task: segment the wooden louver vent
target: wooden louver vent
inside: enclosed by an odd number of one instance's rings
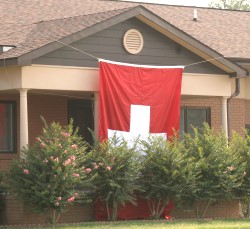
[[[125,34],[123,38],[123,44],[127,52],[129,52],[131,54],[137,54],[142,50],[143,46],[143,38],[141,34],[138,30],[133,29],[129,29]]]

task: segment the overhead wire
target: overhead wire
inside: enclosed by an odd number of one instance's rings
[[[57,40],[56,42],[60,43],[73,49],[80,52],[93,58],[99,60],[100,58],[93,55],[89,53],[79,49],[75,47],[65,43],[61,41]]]
[[[69,47],[84,54],[89,56],[97,60],[102,59],[98,57],[91,54],[87,52],[77,48],[71,45],[65,43],[61,41],[57,40],[56,42],[57,42],[64,45]],[[217,57],[209,59],[202,61],[196,62],[189,64],[183,66],[186,67],[187,67],[200,64],[213,61],[214,60],[222,59],[223,58],[227,58],[223,56],[217,56]],[[226,54],[231,53],[235,51],[230,51],[225,53],[223,54]]]

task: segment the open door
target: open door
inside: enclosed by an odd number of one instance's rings
[[[79,128],[79,132],[78,132],[83,138],[83,139],[91,144],[93,143],[92,135],[88,129],[94,130],[94,116],[93,101],[91,100],[82,100],[75,99],[77,100],[69,100],[68,103],[68,123],[72,117],[73,118],[74,124],[74,129]]]

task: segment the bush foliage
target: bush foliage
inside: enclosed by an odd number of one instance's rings
[[[235,132],[233,134],[230,144],[230,149],[233,155],[234,154],[235,154],[239,163],[239,167],[241,168],[241,172],[238,177],[240,184],[237,188],[233,189],[233,192],[234,196],[235,196],[241,200],[242,210],[244,217],[249,218],[250,210],[250,137],[249,132],[246,131],[244,136],[241,135]]]
[[[76,130],[74,133],[72,122],[67,126],[63,127],[54,122],[49,125],[45,121],[45,126],[41,135],[36,138],[36,142],[33,145],[23,149],[24,158],[14,162],[10,171],[9,179],[11,187],[11,191],[19,196],[23,201],[32,205],[35,209],[37,211],[45,214],[47,223],[53,224],[57,222],[61,212],[65,211],[65,207],[72,204],[77,200],[81,200],[83,193],[77,192],[77,186],[86,184],[88,179],[87,172],[84,167],[87,159],[86,152],[87,147],[85,142],[78,135]]]
[[[139,162],[136,147],[129,148],[128,143],[123,139],[118,139],[115,135],[113,138],[106,141],[96,142],[92,150],[89,155],[91,162],[88,169],[92,177],[93,181],[93,186],[95,197],[95,201],[101,201],[105,202],[108,217],[108,221],[109,220],[113,221],[117,219],[117,208],[127,202],[132,202],[130,203],[136,204],[136,198],[135,193],[139,188],[138,180]]]
[[[237,152],[231,150],[228,146],[228,141],[223,131],[216,131],[212,129],[206,124],[205,124],[202,129],[193,128],[193,133],[184,135],[183,140],[185,147],[186,157],[187,155],[186,161],[190,162],[194,165],[191,169],[193,174],[195,174],[195,181],[191,181],[195,183],[195,188],[190,190],[187,201],[191,204],[197,203],[196,208],[197,217],[204,217],[207,209],[212,202],[223,199],[235,199],[236,197],[234,191],[238,190],[242,185],[242,178],[244,174],[244,167],[240,160]],[[198,209],[198,201],[203,200],[207,201],[207,205],[205,209]]]
[[[148,203],[152,218],[160,218],[169,201],[174,201],[176,205],[194,207],[199,218],[205,217],[206,211],[213,202],[223,199],[239,199],[243,202],[244,215],[249,215],[250,177],[250,136],[247,132],[245,136],[234,133],[230,144],[222,131],[215,131],[205,124],[201,129],[193,128],[192,134],[184,134],[181,139],[174,137],[167,140],[160,137],[150,137],[146,140],[139,141],[140,147],[136,144],[131,148],[125,140],[116,137],[101,142],[95,141],[94,146],[89,149],[85,141],[73,130],[72,121],[68,126],[62,127],[57,123],[45,124],[42,135],[36,138],[36,142],[23,150],[25,158],[15,161],[10,171],[9,179],[12,192],[18,195],[24,201],[34,206],[36,210],[45,214],[48,223],[56,223],[60,214],[70,205],[77,201],[81,202],[90,201],[88,194],[92,193],[91,198],[93,202],[101,201],[105,203],[108,219],[113,221],[117,219],[117,209],[128,202],[136,204],[136,198],[138,194],[144,197]],[[201,201],[207,201],[205,208],[201,209],[197,204]]]
[[[143,191],[142,194],[147,201],[151,212],[151,217],[157,219],[161,216],[163,212],[170,200],[178,200],[190,184],[188,181],[193,178],[190,173],[191,168],[193,165],[185,162],[185,156],[184,152],[183,145],[177,138],[172,138],[171,141],[166,141],[166,139],[162,137],[150,137],[145,141],[141,141],[143,155],[142,164],[140,172],[140,184]]]

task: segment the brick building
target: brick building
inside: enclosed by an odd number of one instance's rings
[[[48,122],[53,121],[66,125],[72,116],[75,121],[75,125],[79,126],[82,134],[85,138],[89,139],[87,127],[97,130],[98,104],[98,62],[96,58],[100,58],[127,63],[151,65],[185,65],[184,69],[181,98],[181,131],[189,131],[190,125],[198,126],[207,121],[215,129],[223,129],[228,135],[233,130],[242,133],[243,129],[250,127],[250,94],[248,90],[250,83],[249,77],[250,63],[250,12],[191,7],[150,4],[107,0],[45,0],[18,0],[14,1],[2,0],[0,4],[0,141],[0,170],[8,170],[11,160],[20,156],[20,149],[27,144],[32,144],[36,136],[40,133],[42,127],[41,114]],[[6,209],[0,213],[0,223],[11,224],[38,222],[36,217],[30,217],[30,212],[22,203],[12,196],[6,196]],[[85,207],[77,206],[68,212],[64,219],[69,222],[94,218],[93,206]],[[229,203],[221,202],[214,211],[214,216],[229,217],[239,217],[239,206],[237,202]],[[176,210],[173,214],[185,216]]]

